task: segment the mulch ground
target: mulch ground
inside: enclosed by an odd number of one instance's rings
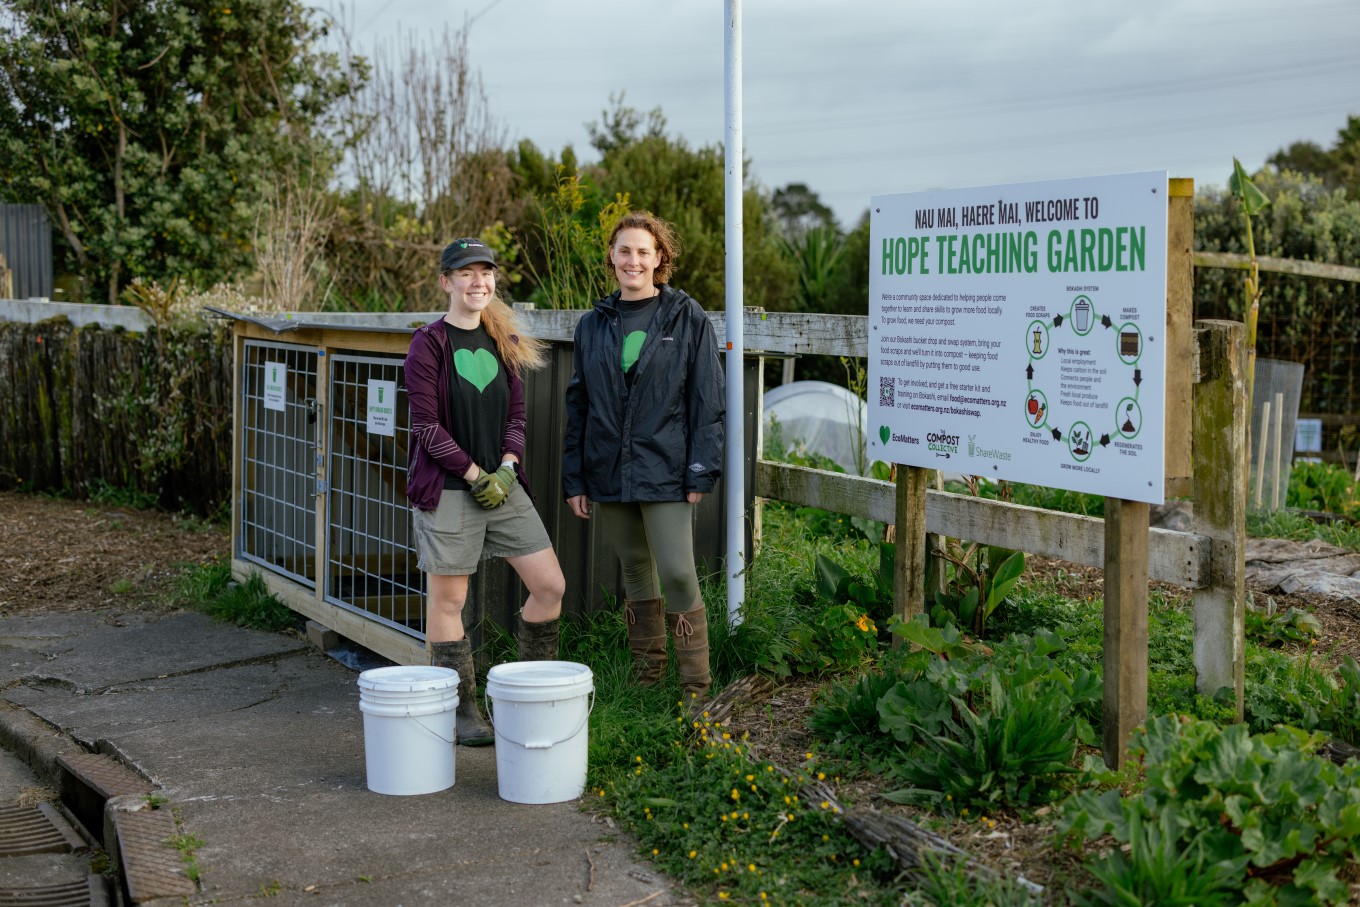
[[[0,617],[39,611],[99,610],[112,607],[128,609],[167,609],[167,597],[184,565],[205,563],[228,555],[229,535],[225,527],[209,527],[196,520],[172,514],[0,491]]]

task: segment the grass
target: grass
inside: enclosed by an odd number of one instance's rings
[[[269,591],[261,575],[255,571],[244,583],[233,580],[229,563],[217,560],[207,564],[188,566],[181,575],[172,594],[172,603],[201,611],[217,619],[243,627],[271,632],[279,632],[295,626],[299,617]]]

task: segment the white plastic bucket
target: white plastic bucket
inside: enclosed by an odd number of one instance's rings
[[[445,790],[455,783],[455,733],[459,677],[453,669],[428,666],[399,666],[366,670],[359,675],[360,709],[364,715],[367,786],[372,792],[391,795],[417,795]]]
[[[526,804],[548,804],[580,798],[584,790],[588,763],[588,718],[593,705],[593,674],[586,665],[561,661],[529,661],[500,664],[489,669],[486,687],[489,711],[495,730],[499,795],[504,801]]]

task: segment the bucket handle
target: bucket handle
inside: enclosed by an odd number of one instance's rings
[[[522,742],[513,740],[499,731],[495,732],[508,742],[528,750],[543,749],[548,749],[566,742],[577,736],[586,725],[592,712],[595,700],[595,691],[592,687],[590,694],[590,700],[586,714],[581,721],[571,733],[561,739],[551,742]],[[491,720],[494,728],[495,722],[489,698],[484,691],[483,696],[486,713]]]
[[[452,739],[444,737],[438,730],[429,726],[418,716],[414,716],[408,715],[407,717],[414,721],[427,731],[439,739],[452,745],[456,745],[456,723]]]

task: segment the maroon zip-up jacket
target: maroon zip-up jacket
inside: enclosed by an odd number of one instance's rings
[[[451,416],[448,390],[450,362],[448,338],[441,318],[415,331],[403,366],[410,414],[410,443],[406,494],[413,507],[428,511],[436,510],[443,489],[446,472],[462,477],[471,467],[474,461],[448,432]],[[502,443],[502,459],[510,453],[523,462],[526,434],[526,421],[522,379],[515,369],[507,368],[509,399]],[[518,343],[518,337],[511,335],[512,342]],[[517,468],[522,483],[524,473]]]

